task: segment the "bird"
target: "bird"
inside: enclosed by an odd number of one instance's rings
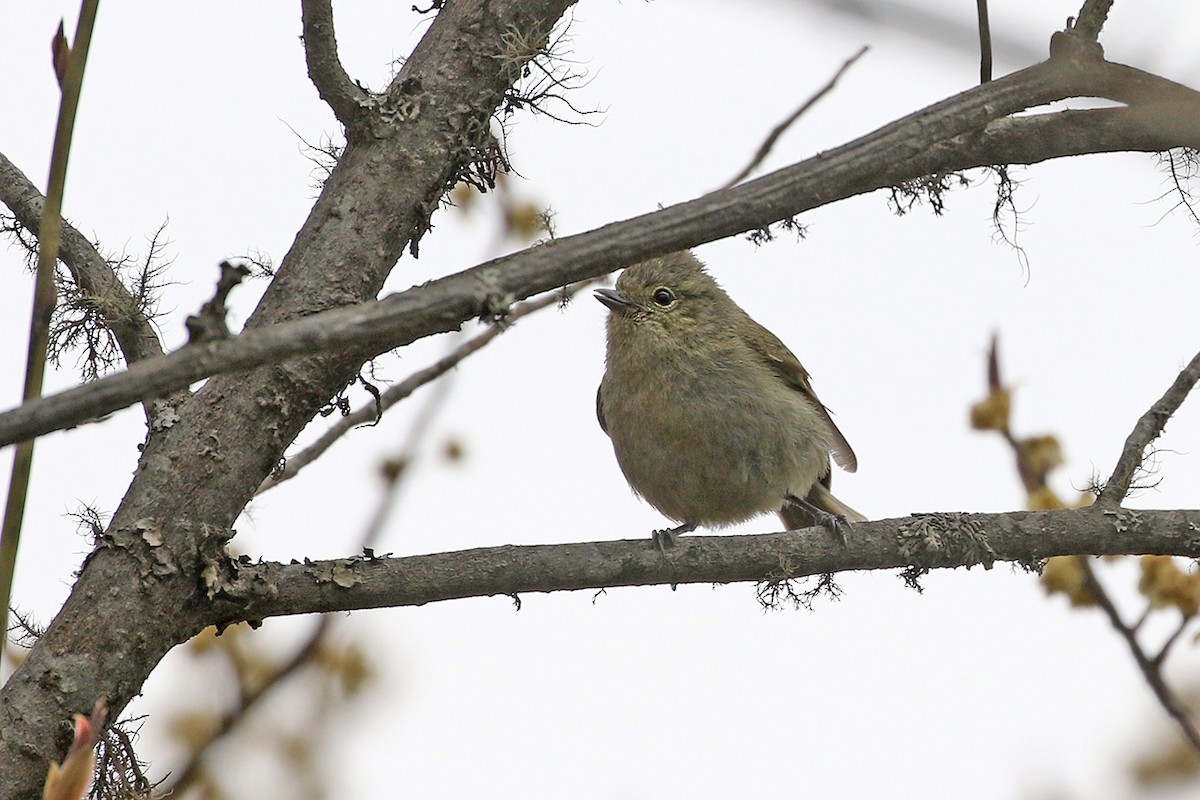
[[[722,288],[690,251],[681,251],[631,265],[622,271],[614,289],[596,289],[595,297],[608,308],[605,370],[597,392],[596,411],[601,429],[609,436],[619,466],[633,491],[678,525],[653,534],[660,549],[675,543],[675,536],[703,527],[720,528],[775,511],[789,531],[820,524],[845,542],[849,526],[866,518],[831,494],[831,459],[849,473],[858,469],[855,453],[812,388],[808,371],[777,337],[750,317]]]

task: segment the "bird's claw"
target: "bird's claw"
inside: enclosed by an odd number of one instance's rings
[[[834,514],[822,511],[815,521],[817,525],[824,528],[838,538],[843,546],[848,546],[848,541],[847,533],[852,524],[845,514]]]
[[[651,540],[657,546],[661,553],[665,554],[667,549],[672,548],[676,545],[678,535],[688,533],[694,530],[697,526],[693,523],[684,523],[672,529],[666,529],[656,530],[652,532]]]
[[[676,537],[677,533],[675,529],[662,529],[653,531],[651,537],[652,542],[656,545],[661,553],[665,554],[668,548],[673,548],[676,544]]]

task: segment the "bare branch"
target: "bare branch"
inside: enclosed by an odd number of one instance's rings
[[[1113,3],[1113,0],[1085,0],[1074,26],[1076,33],[1093,41],[1097,40]]]
[[[1196,750],[1200,752],[1200,729],[1188,709],[1166,684],[1160,669],[1160,660],[1149,657],[1142,648],[1137,639],[1135,629],[1125,624],[1111,599],[1099,581],[1087,557],[1081,556],[1077,559],[1083,572],[1087,587],[1109,619],[1113,627],[1125,640],[1140,670],[1159,702],[1167,712],[1179,725],[1182,733]]]
[[[1127,438],[1124,447],[1111,476],[1100,493],[1098,503],[1105,507],[1117,507],[1128,494],[1133,478],[1142,462],[1142,455],[1146,447],[1160,435],[1167,422],[1171,418],[1200,379],[1200,353],[1198,353],[1180,373],[1165,394],[1140,418]]]
[[[1153,588],[1139,587],[1151,600],[1148,608],[1133,626],[1126,624],[1095,573],[1087,556],[1077,555],[1073,558],[1053,559],[1049,565],[1062,567],[1064,562],[1078,567],[1078,583],[1061,579],[1051,580],[1049,566],[1043,574],[1043,583],[1053,591],[1065,591],[1075,605],[1099,605],[1112,625],[1126,641],[1145,679],[1168,714],[1177,721],[1193,747],[1200,751],[1200,731],[1190,713],[1165,683],[1161,668],[1171,647],[1182,633],[1194,610],[1181,605],[1182,621],[1155,656],[1148,656],[1136,636],[1156,604]],[[972,421],[976,428],[996,430],[1004,436],[1016,453],[1018,469],[1032,502],[1041,507],[1063,505],[1045,483],[1047,472],[1062,462],[1056,441],[1053,436],[1018,441],[1011,433],[1009,425],[1011,391],[1003,383],[1000,374],[997,339],[993,337],[988,368],[989,397],[972,409]],[[1140,539],[1143,532],[1143,512],[1118,510],[1102,512],[1114,522],[1118,535],[1133,535]],[[1129,452],[1136,460],[1157,429],[1140,439],[1142,445],[1131,451],[1128,443],[1122,461]],[[1152,416],[1153,408],[1139,423],[1138,429],[1147,418],[1158,419]],[[1200,354],[1191,364],[1200,371]],[[1175,409],[1187,392],[1182,390],[1175,404]],[[1143,559],[1143,579],[1145,583],[1146,567]]]
[[[300,563],[238,563],[236,579],[212,603],[209,622],[224,623],[283,615],[414,605],[460,598],[629,586],[774,581],[852,570],[896,569],[914,565],[928,569],[1000,561],[1030,564],[1051,556],[1088,553],[1102,556],[1133,553],[1200,556],[1200,545],[1193,531],[1200,529],[1200,511],[1099,512],[1095,508],[994,514],[955,514],[921,518],[927,536],[930,523],[942,526],[942,537],[924,554],[905,549],[914,517],[855,524],[854,535],[845,547],[817,529],[747,536],[700,535],[680,538],[677,547],[662,554],[648,535],[644,539],[549,545],[488,547],[456,552],[398,558],[361,557]],[[982,531],[988,547],[955,547],[952,538],[956,530]]]
[[[1167,165],[1168,171],[1177,201],[1167,213],[1182,207],[1194,226],[1200,227],[1200,215],[1196,208],[1197,199],[1188,184],[1195,178],[1200,166],[1200,152],[1192,148],[1175,148],[1159,154],[1159,160]],[[1168,192],[1158,199],[1164,199]]]
[[[1194,617],[1182,615],[1176,628],[1163,643],[1158,652],[1150,659],[1150,663],[1157,669],[1161,668],[1172,648],[1188,627]],[[1147,617],[1153,609],[1153,604],[1149,604],[1143,615],[1133,627],[1135,635]]]
[[[453,330],[466,319],[486,315],[516,299],[612,271],[625,264],[754,229],[828,203],[895,184],[908,177],[992,164],[997,152],[1026,150],[1032,161],[1045,160],[1042,151],[1029,153],[1026,124],[1039,131],[1048,125],[1038,117],[1009,118],[983,135],[966,134],[1000,115],[1087,91],[1073,72],[1061,73],[1049,62],[994,81],[937,104],[835,150],[733,188],[507,256],[387,298],[328,311],[278,325],[252,329],[231,340],[191,345],[151,363],[134,364],[127,371],[0,414],[0,447],[117,410],[143,398],[166,393],[220,372],[236,372],[293,357],[342,350],[360,361],[432,334]],[[1117,65],[1100,64],[1097,88],[1153,84],[1158,95],[1200,97],[1184,87]],[[1110,113],[1135,115],[1134,131],[1147,113],[1157,124],[1162,105],[1136,109],[1110,109]],[[1114,142],[1102,131],[1096,133],[1100,151],[1113,150]],[[1156,125],[1144,135],[1158,149],[1163,135]],[[1061,112],[1056,118],[1096,112]],[[1131,140],[1121,149],[1140,149]]]
[[[340,122],[350,131],[362,124],[368,97],[366,92],[353,83],[343,67],[338,55],[331,0],[302,0],[302,28],[308,74],[320,96],[330,107]]]
[[[288,457],[284,468],[263,481],[255,495],[260,495],[277,485],[296,476],[303,468],[317,459],[347,433],[358,426],[372,423],[378,415],[409,396],[420,387],[438,378],[456,366],[464,359],[481,349],[498,336],[508,330],[515,321],[536,311],[557,303],[565,303],[579,291],[594,283],[593,279],[572,284],[560,290],[514,306],[501,323],[495,324],[483,333],[462,344],[451,353],[427,367],[412,374],[380,395],[378,405],[366,406],[340,418],[314,442],[295,455]]]
[[[142,306],[122,283],[106,260],[78,230],[64,221],[59,257],[80,289],[91,297],[96,298],[96,306],[114,335],[128,364],[163,353],[161,344]],[[45,199],[30,180],[11,162],[0,153],[0,200],[13,212],[16,222],[36,235],[40,230],[40,215]]]
[[[1192,142],[1191,146],[1200,145],[1200,129],[1195,127],[1198,119],[1191,106],[1183,107],[1172,104],[1150,104],[1136,107],[1093,109],[1002,119],[988,125],[982,133],[964,134],[947,142],[950,147],[983,148],[995,154],[995,163],[1028,165],[1077,153],[1135,152],[1158,153],[1176,146],[1174,142]]]
[[[203,304],[198,314],[188,316],[185,322],[191,342],[228,338],[230,334],[226,320],[227,309],[226,302],[230,291],[242,281],[250,272],[249,268],[241,265],[235,266],[224,260],[219,266],[219,278],[212,298]]]
[[[738,184],[752,173],[765,159],[781,135],[819,100],[833,89],[838,81],[849,68],[868,51],[869,47],[863,46],[857,53],[847,59],[827,83],[804,103],[790,116],[774,128],[767,138],[759,148],[749,164],[721,188],[729,188]]]

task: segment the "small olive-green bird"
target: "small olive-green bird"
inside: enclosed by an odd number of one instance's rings
[[[595,297],[608,307],[606,368],[596,397],[599,425],[610,437],[619,466],[634,491],[680,526],[654,534],[660,545],[699,526],[721,528],[765,513],[776,511],[789,531],[821,523],[844,540],[847,523],[866,519],[830,494],[830,453],[838,465],[851,473],[858,467],[854,452],[812,389],[807,371],[787,347],[732,300],[691,253],[685,250],[625,268],[614,289],[597,289]]]

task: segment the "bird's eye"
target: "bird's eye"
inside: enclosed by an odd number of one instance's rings
[[[652,297],[655,303],[661,307],[667,307],[673,304],[676,298],[673,292],[668,287],[659,287],[654,292]]]

